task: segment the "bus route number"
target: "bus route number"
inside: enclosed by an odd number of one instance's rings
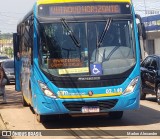
[[[106,94],[113,93],[122,93],[122,88],[116,88],[112,89],[106,89]]]

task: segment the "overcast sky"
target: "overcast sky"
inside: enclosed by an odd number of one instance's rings
[[[36,1],[37,0],[0,0],[0,29],[1,33],[7,33],[5,32],[11,33],[16,31],[16,26],[19,20],[23,18],[23,17],[33,6]],[[160,13],[160,0],[132,0],[135,7],[136,12],[140,14],[142,16],[147,16],[150,14],[146,14],[145,11],[152,10],[159,11],[159,15]]]
[[[1,33],[11,32],[15,32],[16,30],[16,26],[17,24],[28,11],[31,10],[31,9],[36,1],[37,0],[0,0],[0,29]]]

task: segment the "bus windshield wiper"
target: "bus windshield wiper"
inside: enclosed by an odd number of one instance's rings
[[[111,24],[112,18],[111,17],[107,19],[109,20],[106,21],[105,27],[101,35],[99,41],[98,39],[97,48],[102,44],[102,43],[107,31],[108,31],[109,28]]]
[[[61,21],[63,25],[67,31],[69,35],[75,44],[76,46],[80,48],[80,44],[76,37],[75,36],[73,32],[68,25],[68,24],[64,18],[62,18]]]

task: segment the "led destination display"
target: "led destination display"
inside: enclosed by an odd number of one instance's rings
[[[97,13],[95,14],[100,13],[98,14],[107,13],[120,13],[120,6],[118,5],[94,5],[90,6],[90,5],[88,6],[50,6],[49,10],[50,14],[51,15],[66,14],[86,14]]]
[[[89,3],[85,4],[81,3],[82,4],[62,4],[60,5],[56,4],[40,5],[38,11],[39,16],[44,17],[50,17],[64,15],[62,16],[73,15],[91,15],[95,14],[97,15],[114,14],[131,14],[130,5],[126,3]]]

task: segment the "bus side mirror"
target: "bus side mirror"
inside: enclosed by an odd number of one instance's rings
[[[136,19],[140,20],[139,21],[138,26],[138,35],[143,37],[141,38],[144,40],[146,40],[146,31],[144,23],[142,23],[142,19],[141,19],[140,15],[136,14]]]
[[[146,31],[144,23],[141,23],[142,32],[142,36],[143,40],[146,40]]]
[[[19,35],[17,33],[13,33],[13,42],[14,54],[14,58],[17,60],[21,59],[20,58],[18,54],[19,54]]]
[[[138,23],[138,32],[139,36],[142,36],[143,40],[146,40],[146,31],[145,27],[143,23]]]

